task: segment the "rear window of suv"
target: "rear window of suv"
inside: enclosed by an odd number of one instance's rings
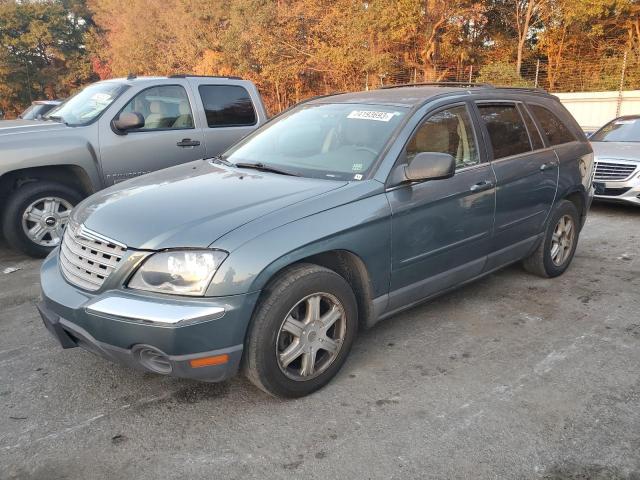
[[[480,115],[488,131],[494,154],[494,159],[498,159],[531,151],[531,146],[528,133],[523,120],[515,104],[478,104]]]
[[[240,86],[226,85],[200,85],[199,91],[205,110],[208,126],[212,128],[219,127],[246,126],[255,125],[257,121],[256,115],[252,101],[246,89]]]
[[[528,106],[537,120],[548,140],[551,145],[557,145],[574,141],[576,138],[560,119],[552,112],[548,109],[539,105],[529,104]]]

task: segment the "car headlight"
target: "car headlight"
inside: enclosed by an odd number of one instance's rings
[[[147,258],[135,273],[129,282],[128,287],[134,289],[181,295],[203,296],[213,276],[228,254],[219,250],[185,250],[183,251],[167,251],[154,254]]]

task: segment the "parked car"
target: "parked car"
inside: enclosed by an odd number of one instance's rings
[[[595,198],[602,201],[619,202],[636,205],[640,205],[640,115],[631,115],[617,118],[608,123],[590,137],[595,156]]]
[[[555,97],[535,90],[479,87],[406,86],[317,98],[287,111],[215,158],[188,163],[117,185],[85,199],[73,212],[61,246],[44,261],[41,271],[42,299],[38,306],[45,324],[65,349],[79,346],[104,357],[146,371],[207,381],[223,381],[241,368],[255,385],[274,395],[288,397],[307,395],[326,384],[343,365],[358,329],[520,260],[530,272],[546,277],[561,275],[571,262],[592,197],[592,149],[578,125]]]
[[[62,100],[40,100],[36,101],[33,101],[31,105],[17,117],[20,119],[27,120],[36,120],[44,118],[47,113],[62,103]]]
[[[0,122],[0,214],[3,234],[9,245],[33,256],[44,256],[59,244],[71,210],[81,199],[103,188],[142,174],[209,156],[218,154],[265,122],[267,118],[259,93],[253,83],[236,78],[181,76],[116,79],[90,85],[48,113],[47,120],[17,120]]]

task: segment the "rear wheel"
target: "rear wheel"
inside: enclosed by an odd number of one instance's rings
[[[13,248],[35,257],[44,257],[61,242],[63,231],[68,221],[72,209],[82,198],[79,192],[65,185],[52,182],[39,181],[26,184],[13,193],[7,203],[2,222],[3,234],[9,245]]]
[[[357,330],[357,306],[354,294],[346,280],[335,272],[319,266],[308,264],[300,264],[285,271],[267,288],[266,293],[256,310],[249,330],[245,354],[244,367],[247,377],[258,387],[270,394],[283,397],[298,397],[306,395],[326,385],[339,370],[346,359]]]
[[[555,277],[561,275],[569,266],[575,253],[579,235],[579,214],[574,204],[567,200],[563,200],[558,203],[551,216],[543,240],[534,253],[522,262],[527,271],[543,277]]]

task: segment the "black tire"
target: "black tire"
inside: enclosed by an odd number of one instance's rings
[[[259,388],[273,396],[292,398],[305,396],[323,387],[336,375],[346,360],[357,331],[358,322],[357,303],[353,291],[345,279],[333,271],[313,264],[299,264],[285,270],[266,288],[260,301],[254,312],[248,332],[243,359],[243,370],[248,379]],[[307,380],[295,380],[286,375],[280,367],[277,356],[277,346],[278,334],[285,318],[294,306],[304,299],[319,292],[323,292],[333,296],[339,301],[344,309],[346,330],[343,341],[332,363],[323,371],[316,376]]]
[[[14,192],[9,198],[3,213],[2,224],[3,235],[9,246],[28,255],[39,258],[46,256],[55,246],[48,247],[37,244],[28,237],[24,231],[22,224],[22,218],[25,211],[32,203],[41,198],[48,197],[57,197],[63,199],[74,206],[82,199],[82,195],[71,187],[58,183],[47,181],[35,181],[24,185]]]
[[[523,261],[523,265],[526,270],[541,277],[551,278],[556,277],[564,273],[571,263],[576,250],[580,231],[580,217],[574,204],[567,200],[562,200],[558,202],[551,215],[542,240],[540,244],[534,252]],[[572,217],[574,234],[571,240],[570,250],[568,255],[559,266],[552,259],[551,251],[554,232],[561,218],[567,216]]]

